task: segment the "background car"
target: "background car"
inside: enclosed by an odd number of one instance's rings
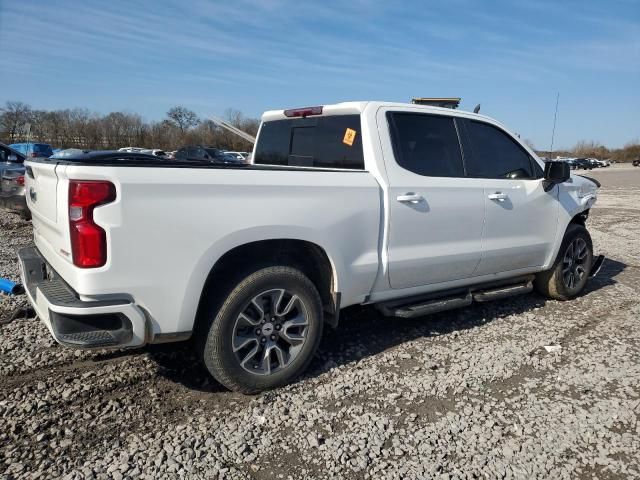
[[[57,149],[57,150],[52,156],[52,158],[62,158],[78,154],[84,153],[88,152],[85,150],[74,148],[70,148],[68,149]]]
[[[225,151],[223,152],[234,157],[238,160],[244,162],[246,162],[248,156],[248,152],[229,151]]]
[[[0,176],[0,208],[20,214],[23,218],[27,219],[31,218],[30,212],[27,206],[25,195],[25,168],[24,164],[19,163],[16,163],[4,169]]]
[[[32,158],[43,157],[47,158],[54,154],[51,145],[44,143],[16,143],[8,146],[10,147],[26,156]]]
[[[569,158],[571,159],[566,159],[565,162],[569,165],[571,169],[575,169],[577,168],[576,159]]]
[[[124,148],[119,148],[118,151],[123,152],[135,153],[139,153],[147,149],[145,149],[141,147],[122,147]]]
[[[589,170],[594,168],[594,166],[588,159],[584,158],[575,158],[574,161],[575,167],[576,169],[580,169]]]
[[[640,159],[637,159],[632,162],[632,164],[635,168],[636,167],[640,166]]]
[[[600,168],[604,166],[600,161],[594,158],[588,158],[587,161],[591,164],[592,168]]]
[[[210,160],[215,162],[237,164],[244,163],[244,161],[240,161],[234,156],[230,155],[219,149],[214,147],[196,146],[186,146],[179,149],[175,154],[175,158],[181,160],[186,160],[190,159],[199,160]]]
[[[139,152],[140,153],[153,155],[155,156],[164,158],[168,158],[166,152],[160,149],[144,149]]]
[[[26,157],[26,156],[7,145],[0,143],[0,179],[4,170],[4,169],[13,167],[17,165],[22,165]]]

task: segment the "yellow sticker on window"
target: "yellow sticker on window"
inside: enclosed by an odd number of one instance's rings
[[[347,128],[344,135],[343,139],[343,143],[349,146],[352,146],[355,140],[356,135],[356,131],[352,129],[348,128]]]

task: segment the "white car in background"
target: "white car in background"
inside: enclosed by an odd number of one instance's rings
[[[146,149],[139,147],[124,147],[117,150],[120,152],[139,153]]]
[[[247,161],[247,160],[249,153],[245,152],[231,151],[224,151],[224,153],[234,156],[237,159],[241,161]]]
[[[166,152],[160,149],[144,149],[139,152],[140,153],[153,155],[159,157],[167,158],[168,156]]]

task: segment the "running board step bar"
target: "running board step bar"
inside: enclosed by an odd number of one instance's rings
[[[513,285],[478,291],[472,293],[473,300],[477,302],[485,302],[510,297],[531,292],[533,289],[533,285],[531,281],[526,283]]]
[[[402,299],[377,304],[376,307],[383,315],[388,317],[413,318],[471,305],[473,301],[480,302],[485,302],[528,293],[533,290],[533,277],[524,277],[517,283],[508,283],[488,284],[476,289],[459,289],[448,292],[448,296],[441,293]]]
[[[377,307],[385,316],[405,318],[412,318],[471,305],[472,301],[472,294],[468,293],[449,297],[419,300],[415,298],[416,303],[406,303],[412,299],[405,299],[400,302],[389,302],[377,305]]]

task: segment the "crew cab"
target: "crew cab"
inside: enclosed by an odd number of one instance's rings
[[[501,124],[485,116],[445,108],[386,102],[352,102],[264,113],[250,164],[227,165],[203,158],[165,159],[128,152],[93,152],[62,159],[28,160],[26,172],[27,201],[33,216],[35,246],[19,253],[23,280],[31,303],[58,343],[81,348],[123,348],[190,339],[210,373],[227,388],[248,394],[286,384],[302,373],[314,355],[325,324],[338,328],[341,308],[373,303],[384,315],[407,318],[537,290],[551,299],[568,300],[578,295],[603,261],[595,256],[585,221],[597,195],[598,183],[570,173],[566,162],[545,162]]]

